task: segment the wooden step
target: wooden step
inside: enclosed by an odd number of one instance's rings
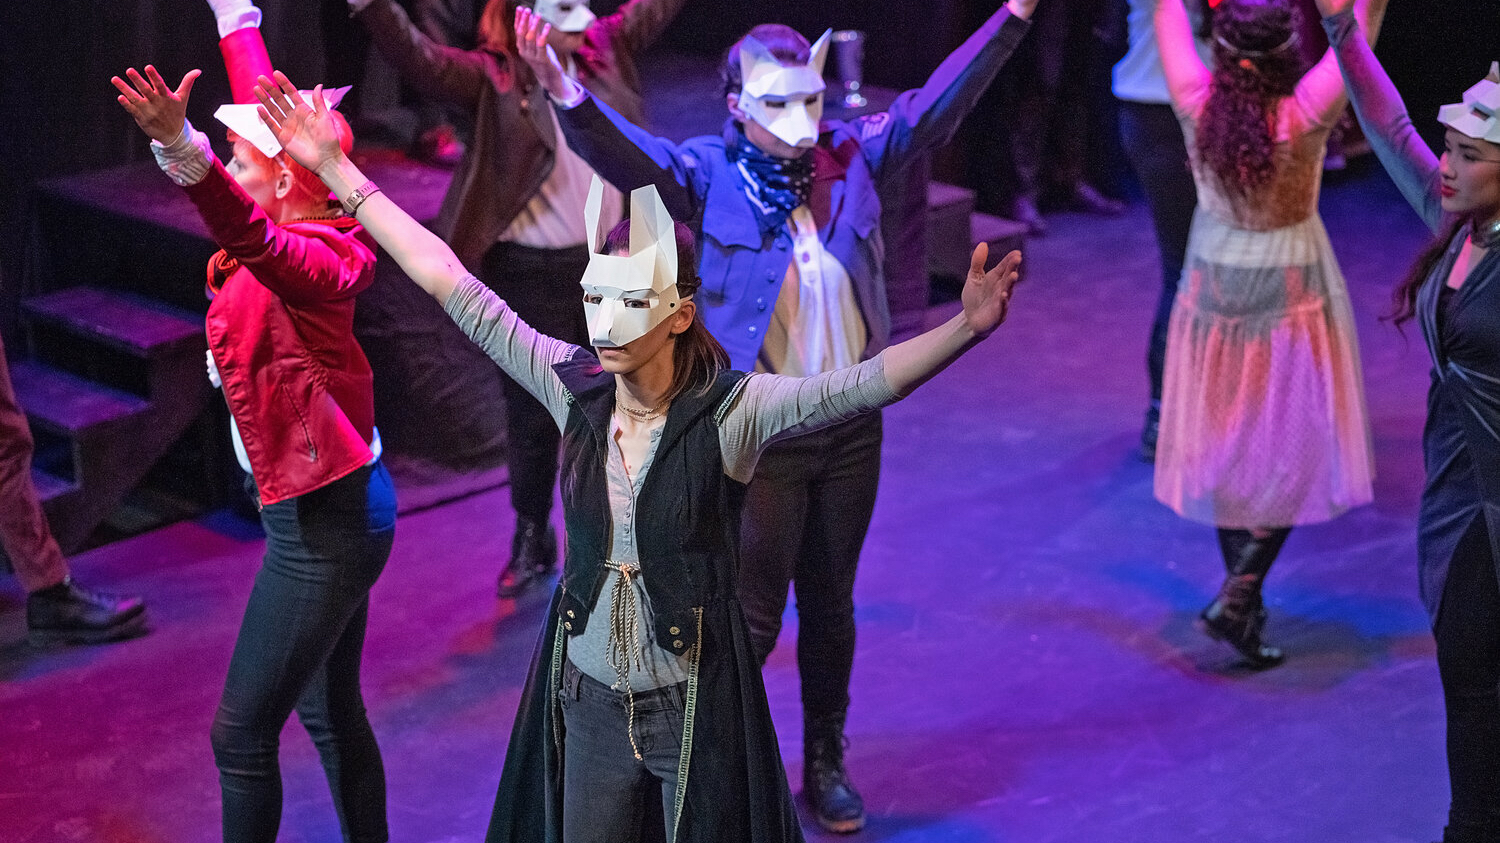
[[[33,467],[31,474],[32,483],[40,500],[44,505],[54,500],[61,498],[78,491],[79,487],[76,483],[41,469]]]
[[[107,388],[40,363],[25,361],[11,364],[10,371],[18,400],[32,422],[46,430],[77,440],[115,423],[124,421],[146,411],[150,406],[148,402],[122,392]]]
[[[205,345],[203,318],[161,303],[114,291],[84,286],[78,286],[22,301],[22,308],[33,321],[56,326],[73,334],[94,339],[105,345],[141,358],[153,358]]]

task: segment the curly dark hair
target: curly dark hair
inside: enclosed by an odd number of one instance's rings
[[[1233,197],[1244,198],[1271,179],[1274,170],[1272,125],[1277,101],[1292,94],[1304,70],[1295,42],[1299,12],[1288,0],[1226,0],[1213,11],[1214,65],[1210,94],[1197,128],[1196,149],[1200,159],[1216,174],[1223,189]]]

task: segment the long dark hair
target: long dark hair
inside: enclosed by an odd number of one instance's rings
[[[1399,328],[1416,315],[1416,302],[1419,290],[1447,250],[1459,228],[1467,221],[1463,216],[1452,222],[1439,236],[1431,241],[1419,255],[1405,277],[1392,291],[1392,311],[1385,317]]]
[[[1286,0],[1226,0],[1215,9],[1213,17],[1213,48],[1214,68],[1209,95],[1196,131],[1196,150],[1201,160],[1215,173],[1222,188],[1233,197],[1244,198],[1271,180],[1274,173],[1274,141],[1271,125],[1278,101],[1292,94],[1304,70],[1295,43],[1299,11]]]
[[[694,319],[688,329],[675,336],[673,352],[674,371],[671,386],[663,400],[670,401],[690,390],[698,394],[706,392],[721,373],[730,368],[730,357],[723,347],[704,326],[701,313],[695,309]],[[693,296],[702,284],[697,271],[696,246],[692,229],[680,222],[674,222],[678,264],[677,293],[683,299]],[[630,238],[630,220],[626,219],[614,226],[604,239],[602,254],[628,253]]]

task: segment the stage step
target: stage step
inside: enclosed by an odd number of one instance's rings
[[[44,430],[76,440],[85,439],[114,425],[127,422],[145,412],[149,406],[149,402],[77,377],[42,363],[25,361],[11,364],[10,371],[18,400],[33,423]]]
[[[136,357],[151,359],[203,345],[204,328],[202,318],[159,302],[151,302],[126,293],[84,286],[77,286],[23,301],[22,307],[34,323],[52,325],[79,336],[85,336]]]
[[[976,192],[960,186],[932,181],[928,186],[927,227],[927,269],[931,276],[962,282],[967,275],[974,247],[981,242],[989,243],[992,255],[1002,255],[1010,250],[1022,248],[1026,231],[1025,226],[1012,220],[974,211]]]
[[[31,473],[32,482],[39,499],[45,505],[79,491],[79,486],[74,482],[33,466]]]

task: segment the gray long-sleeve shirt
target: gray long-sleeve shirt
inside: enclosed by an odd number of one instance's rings
[[[827,427],[890,404],[899,398],[885,377],[883,353],[857,365],[805,378],[751,373],[729,397],[718,415],[718,432],[725,474],[740,482],[749,482],[762,449],[774,441]],[[526,325],[501,299],[472,276],[459,284],[447,301],[446,310],[455,323],[507,373],[544,405],[560,428],[566,423],[570,398],[552,365],[570,359],[579,347],[543,335]],[[612,538],[608,562],[639,564],[634,513],[636,498],[653,462],[660,430],[653,431],[648,455],[633,478],[627,473],[618,447],[611,447],[606,468],[612,524]],[[631,575],[640,622],[634,624],[628,683],[636,691],[674,684],[687,678],[685,656],[673,656],[655,646],[650,637],[651,613],[641,573]],[[600,599],[584,632],[569,642],[569,657],[582,672],[606,684],[615,684],[619,676],[608,660],[610,600]],[[602,593],[611,594],[621,574],[611,565]]]

